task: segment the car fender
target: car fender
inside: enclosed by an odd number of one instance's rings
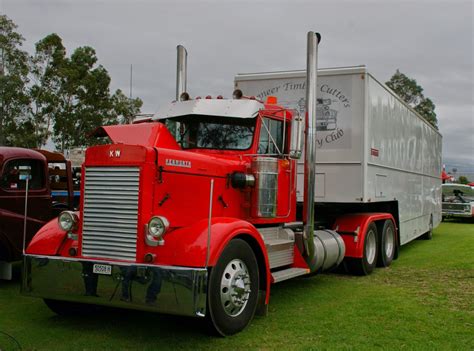
[[[35,235],[28,246],[26,250],[26,254],[51,255],[57,255],[63,243],[66,238],[66,232],[60,228],[57,219],[53,219],[43,226]]]

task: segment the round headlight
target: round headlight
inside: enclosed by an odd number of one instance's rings
[[[71,230],[76,229],[77,224],[78,220],[77,216],[74,212],[70,211],[64,211],[59,215],[58,220],[59,226],[62,230],[66,231],[70,231]]]
[[[148,233],[154,238],[160,238],[166,231],[169,227],[169,223],[167,219],[164,217],[156,216],[158,217],[152,217],[149,222],[148,225]]]

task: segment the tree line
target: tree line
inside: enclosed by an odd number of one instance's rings
[[[50,138],[55,144],[56,148],[62,151],[76,147],[84,147],[95,142],[87,136],[99,126],[121,123],[129,123],[140,110],[143,101],[138,98],[129,98],[119,89],[111,94],[110,87],[111,79],[107,71],[98,61],[95,50],[90,46],[77,47],[69,57],[60,37],[54,33],[47,36],[36,43],[34,53],[30,55],[21,48],[25,39],[17,30],[17,25],[5,15],[0,15],[0,145],[42,148]]]

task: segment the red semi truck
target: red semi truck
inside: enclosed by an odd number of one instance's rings
[[[190,98],[186,90],[186,51],[178,45],[177,101],[165,107],[150,121],[129,125],[101,127],[95,134],[110,137],[110,144],[87,148],[82,174],[80,212],[66,211],[43,227],[28,246],[24,260],[24,278],[22,288],[24,294],[42,298],[51,309],[59,314],[84,312],[87,306],[104,305],[205,318],[218,334],[229,335],[239,332],[249,324],[255,313],[266,314],[272,284],[292,278],[334,268],[344,261],[351,272],[370,275],[376,265],[388,266],[397,255],[399,245],[398,214],[394,206],[373,207],[365,201],[331,214],[324,222],[314,212],[315,192],[317,51],[320,36],[309,31],[306,94],[307,115],[280,106],[271,96],[265,103],[235,90],[233,99]],[[304,160],[303,201],[297,201],[297,160],[302,157],[304,148]]]

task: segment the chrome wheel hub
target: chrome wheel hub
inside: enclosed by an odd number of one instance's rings
[[[387,257],[391,257],[393,253],[394,247],[394,235],[393,231],[391,227],[388,227],[385,234],[385,243],[384,247],[385,251],[385,256]]]
[[[250,289],[250,284],[251,284],[249,272],[244,262],[239,259],[234,259],[228,263],[223,273],[221,280],[220,292],[221,302],[224,310],[229,316],[236,317],[243,311],[248,301],[251,290]]]
[[[367,261],[370,265],[371,264],[375,261],[376,251],[376,239],[374,231],[370,230],[367,234],[366,241],[367,241],[366,250],[365,254],[366,254]]]

